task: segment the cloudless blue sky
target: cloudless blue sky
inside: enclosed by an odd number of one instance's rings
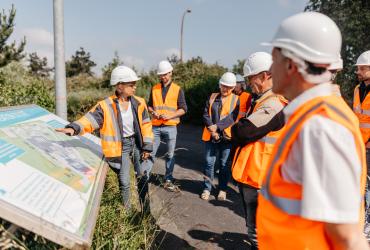
[[[191,9],[192,13],[186,15],[184,26],[184,60],[200,55],[208,63],[217,63],[230,68],[239,59],[243,59],[255,51],[269,51],[270,48],[261,46],[260,43],[271,40],[281,20],[293,14],[303,11],[307,0],[208,0],[139,0],[133,1],[111,0],[65,0],[64,5],[66,61],[80,47],[91,53],[91,58],[98,64],[93,70],[99,75],[101,71],[101,67],[108,63],[113,57],[116,50],[121,58],[129,67],[133,65],[141,70],[147,70],[155,67],[159,60],[164,59],[172,54],[178,54],[180,45],[180,27],[182,15],[187,8]],[[26,36],[27,42],[26,49],[27,53],[36,51],[39,55],[48,57],[49,64],[53,65],[53,0],[1,0],[0,8],[8,12],[13,3],[17,11],[15,31],[10,40],[19,42],[22,36]]]

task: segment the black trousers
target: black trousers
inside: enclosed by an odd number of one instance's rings
[[[251,249],[258,249],[257,235],[256,230],[256,214],[258,202],[258,193],[259,189],[250,186],[242,183],[238,183],[239,191],[240,192],[243,203],[244,210],[247,229],[248,238],[249,238],[251,245]]]

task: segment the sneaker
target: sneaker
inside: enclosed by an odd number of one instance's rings
[[[209,190],[203,190],[202,194],[201,195],[201,199],[205,200],[209,200],[210,192]]]
[[[178,186],[174,184],[171,180],[166,180],[165,184],[164,185],[164,189],[168,190],[166,191],[175,192],[179,192],[180,190]]]
[[[222,201],[226,200],[226,192],[221,190],[222,191],[219,191],[217,198],[218,200],[222,200]]]
[[[370,242],[370,223],[366,222],[365,223],[364,230],[364,234],[368,242]]]

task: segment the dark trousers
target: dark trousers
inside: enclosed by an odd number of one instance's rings
[[[258,249],[257,235],[256,230],[256,214],[258,202],[258,189],[242,183],[238,183],[239,189],[243,203],[244,210],[247,229],[248,237],[250,241],[251,245],[251,249]]]

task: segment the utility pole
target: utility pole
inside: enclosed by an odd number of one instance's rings
[[[187,9],[183,14],[181,24],[181,29],[180,44],[180,61],[182,64],[183,60],[183,27],[185,15],[188,13],[191,13],[191,9]]]
[[[63,0],[53,0],[53,6],[54,28],[54,61],[55,73],[54,77],[55,81],[55,87],[56,109],[56,114],[63,119],[67,121],[67,109],[66,86],[66,78],[65,63],[64,40],[64,13]]]

